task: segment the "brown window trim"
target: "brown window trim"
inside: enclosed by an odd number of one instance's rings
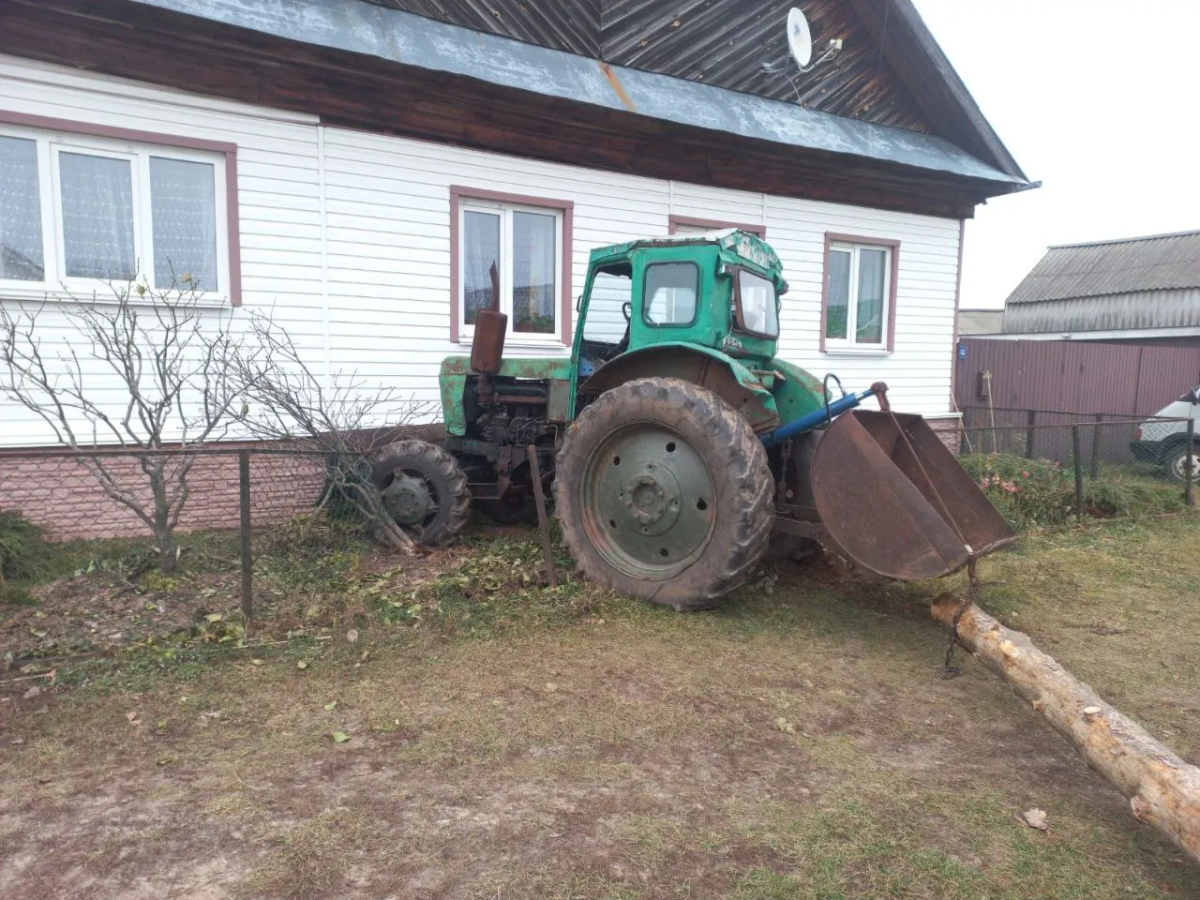
[[[238,196],[237,144],[151,132],[23,113],[0,109],[0,124],[4,124],[147,144],[225,154],[225,165],[229,278],[228,295],[231,306],[240,306],[242,302],[240,235]]]
[[[753,234],[762,239],[766,239],[766,226],[722,220],[709,219],[670,214],[669,219],[669,234],[673,235],[677,233],[677,226],[701,228],[712,231],[734,228]]]
[[[450,335],[453,342],[460,340],[458,317],[460,312],[460,205],[463,200],[477,200],[541,208],[562,213],[561,282],[561,341],[566,346],[571,346],[573,338],[572,266],[574,202],[570,201],[473,188],[459,185],[450,185],[451,266],[451,316]]]
[[[824,243],[819,344],[819,352],[824,353],[828,352],[826,345],[826,332],[829,296],[829,268],[831,248],[832,244],[851,244],[871,246],[890,249],[890,271],[888,297],[888,317],[884,352],[894,352],[897,287],[898,283],[898,263],[901,241],[867,236],[826,232]]]

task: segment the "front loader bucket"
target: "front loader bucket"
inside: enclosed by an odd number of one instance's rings
[[[813,457],[811,477],[816,509],[829,536],[856,563],[878,574],[898,579],[919,580],[943,576],[959,570],[971,560],[1014,542],[1016,534],[921,416],[856,410],[840,415],[824,433]]]

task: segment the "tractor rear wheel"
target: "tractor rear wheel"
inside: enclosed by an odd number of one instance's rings
[[[556,502],[565,542],[588,578],[612,589],[681,610],[711,607],[726,593],[744,583],[766,551],[773,519],[773,485],[765,450],[746,420],[717,394],[689,382],[670,378],[633,380],[599,396],[569,428],[556,462]]]
[[[468,522],[471,497],[466,476],[456,459],[440,446],[423,440],[408,439],[395,442],[383,448],[375,459],[373,470],[374,485],[382,493],[383,506],[394,522],[417,543],[429,547],[443,547],[460,533]]]

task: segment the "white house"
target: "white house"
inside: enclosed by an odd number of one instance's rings
[[[803,74],[788,55],[780,3],[715,0],[693,19],[663,16],[661,3],[494,0],[494,15],[446,12],[446,22],[414,14],[431,6],[414,0],[114,0],[98,6],[85,0],[15,1],[0,15],[0,304],[51,297],[47,310],[133,271],[160,284],[182,269],[198,278],[214,308],[238,317],[269,308],[324,372],[349,371],[434,401],[439,361],[464,351],[476,297],[492,261],[500,262],[503,302],[514,324],[508,347],[522,354],[567,354],[589,249],[635,237],[734,224],[763,233],[784,261],[792,291],[784,298],[780,353],[819,375],[835,371],[849,389],[887,380],[896,406],[940,421],[949,418],[963,222],[985,198],[1030,188],[907,0],[803,1],[819,48],[841,38],[841,54]],[[0,445],[45,446],[53,437],[30,412],[0,401]],[[0,489],[0,506],[25,503],[12,483]],[[61,326],[45,333],[65,341]]]

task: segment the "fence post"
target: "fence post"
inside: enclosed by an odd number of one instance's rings
[[[1194,470],[1196,463],[1195,432],[1195,419],[1189,418],[1187,424],[1187,445],[1189,449],[1188,468],[1185,474],[1185,505],[1191,509],[1195,504],[1194,495]]]
[[[1034,440],[1037,411],[1031,408],[1027,413],[1026,444],[1026,459],[1034,459]]]
[[[1101,412],[1095,415],[1095,424],[1093,428],[1093,437],[1090,467],[1090,479],[1094,481],[1098,478],[1100,462],[1101,448],[1101,426],[1104,420],[1104,416]]]
[[[1084,514],[1084,497],[1083,474],[1081,451],[1080,426],[1076,423],[1072,428],[1072,435],[1075,482],[1076,508],[1077,518],[1082,521]]]
[[[250,458],[248,450],[238,450],[239,481],[241,583],[241,600],[244,619],[248,626],[253,616],[251,534],[250,491]]]

